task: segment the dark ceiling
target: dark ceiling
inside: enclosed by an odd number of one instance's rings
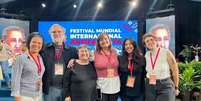
[[[0,8],[5,8],[6,10],[5,12],[9,14],[15,14],[20,15],[18,14],[24,15],[29,18],[35,18],[45,20],[70,20],[74,19],[75,20],[80,19],[80,20],[84,19],[85,20],[91,20],[96,10],[96,5],[99,0],[83,0],[84,1],[77,16],[78,17],[75,17],[76,9],[73,8],[73,4],[79,4],[82,0],[12,0],[9,2],[0,4]],[[116,19],[120,20],[124,19],[127,14],[129,10],[129,2],[133,0],[103,0],[104,2],[104,8],[100,10],[96,18],[97,19],[106,19],[111,20]],[[157,1],[154,7],[154,11],[166,9],[170,6],[168,6],[171,2],[174,4],[173,0],[136,0],[140,2],[139,3],[137,7],[133,10],[129,18],[129,19],[136,18],[145,18],[148,11],[154,1]],[[42,8],[40,4],[44,2],[47,6],[46,8]]]

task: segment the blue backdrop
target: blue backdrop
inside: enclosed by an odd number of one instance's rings
[[[138,37],[138,25],[136,20],[131,20],[133,21],[40,21],[39,24],[39,33],[40,31],[43,35],[45,40],[45,43],[47,43],[51,42],[51,38],[48,32],[49,28],[54,24],[59,24],[64,27],[66,28],[66,32],[67,38],[66,43],[73,46],[77,46],[81,44],[88,44],[91,49],[93,50],[95,47],[96,40],[98,36],[101,32],[107,32],[110,36],[111,37],[113,42],[113,46],[117,48],[119,53],[121,51],[121,47],[124,39],[127,38],[133,38],[137,43]]]

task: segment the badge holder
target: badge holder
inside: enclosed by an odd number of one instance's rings
[[[55,74],[56,76],[61,75],[63,75],[64,69],[63,71],[64,67],[63,69],[63,64],[57,63],[55,65]]]
[[[135,83],[135,77],[132,76],[128,76],[126,86],[129,87],[133,88]]]
[[[107,77],[114,77],[114,72],[115,74],[114,69],[115,68],[108,67],[107,72]]]
[[[155,73],[153,71],[150,75],[149,80],[149,84],[152,85],[156,85],[156,82],[157,78]]]

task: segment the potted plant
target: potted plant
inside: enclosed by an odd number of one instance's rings
[[[201,75],[201,62],[193,61],[189,63],[188,62],[184,63],[179,63],[180,77],[180,81],[179,88],[181,92],[182,96],[183,94],[183,100],[181,101],[190,101],[191,95],[192,90],[195,89],[201,89],[201,79],[200,81]]]

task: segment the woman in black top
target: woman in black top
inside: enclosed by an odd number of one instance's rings
[[[121,86],[120,94],[122,101],[144,101],[144,93],[145,83],[144,79],[146,75],[145,74],[145,59],[143,55],[137,47],[136,43],[131,39],[125,39],[122,46],[122,54],[123,55],[119,56],[119,72],[120,76]]]
[[[64,82],[64,86],[65,90],[64,92],[66,99],[65,97],[65,101],[95,101],[96,87],[96,82],[97,78],[95,68],[93,64],[89,60],[89,51],[86,45],[82,45],[78,47],[78,54],[79,58],[77,61],[76,59],[74,65],[72,68],[68,68],[68,69],[64,75],[65,76]]]

